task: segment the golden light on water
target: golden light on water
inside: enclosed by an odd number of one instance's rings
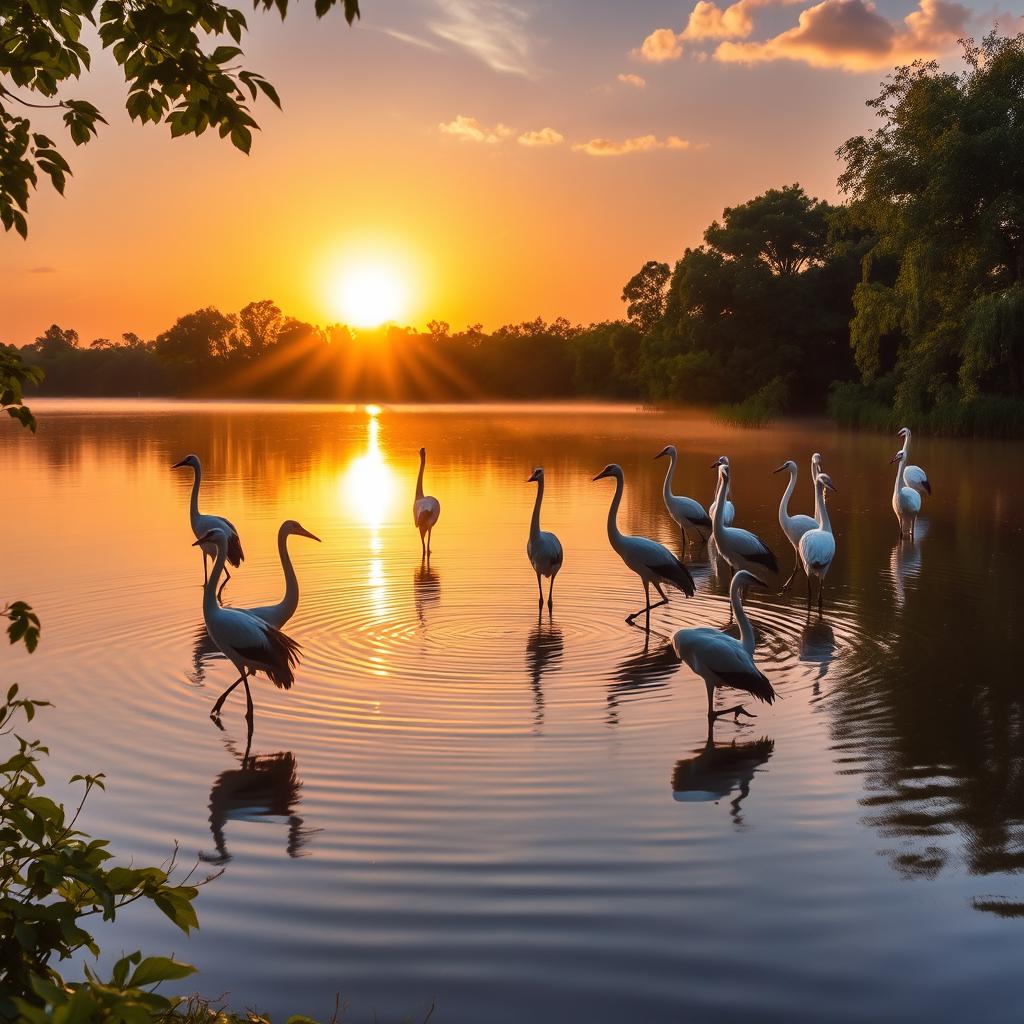
[[[350,462],[340,481],[340,495],[347,510],[353,519],[371,530],[371,550],[380,551],[380,539],[376,531],[390,516],[397,493],[397,484],[394,472],[386,462],[379,441],[380,426],[379,417],[381,409],[377,406],[367,406],[365,410],[368,414],[366,451]]]

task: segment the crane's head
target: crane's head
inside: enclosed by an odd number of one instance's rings
[[[910,437],[911,433],[910,429],[907,427],[901,427],[897,433],[899,437],[906,439]]]
[[[838,493],[838,489],[834,484],[829,475],[821,472],[816,478],[816,482],[821,485],[822,485],[823,489],[828,489]]]
[[[211,544],[219,548],[226,547],[228,540],[227,534],[222,529],[216,528],[212,528],[205,533],[194,542],[192,546],[199,546]]]
[[[321,539],[303,527],[297,521],[291,520],[283,522],[280,531],[281,535],[294,535],[303,536],[316,541],[320,543]]]
[[[542,467],[536,467],[531,476],[527,481],[528,483],[533,482],[539,482],[543,480],[544,475],[544,471]]]
[[[170,468],[179,468],[187,466],[197,471],[200,469],[200,462],[199,457],[193,454],[190,454]]]
[[[421,460],[425,460],[426,454],[425,446],[419,449],[419,456]]]
[[[674,457],[677,453],[674,445],[668,444],[653,458],[657,459],[666,456],[670,456]]]
[[[602,471],[593,478],[594,481],[608,477],[613,477],[617,479],[622,479],[623,475],[621,468],[618,464],[608,464]]]
[[[905,460],[906,455],[901,449],[890,459],[890,464],[901,462]]]
[[[815,470],[815,475],[819,472],[822,462],[822,455],[816,452],[812,454],[811,461],[812,468]]]
[[[751,572],[747,570],[740,570],[735,573],[730,588],[731,592],[745,593],[748,587],[757,587],[761,589],[767,589],[767,584],[762,580]]]
[[[723,467],[728,470],[730,464],[728,457],[723,455],[718,458],[709,468],[716,469]]]
[[[792,460],[788,460],[772,471],[775,474],[787,470],[792,473],[797,471],[797,464]]]

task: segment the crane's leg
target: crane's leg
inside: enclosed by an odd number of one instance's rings
[[[658,581],[654,581],[654,585],[660,597],[660,600],[654,603],[649,605],[648,613],[655,608],[668,603],[668,598]]]
[[[552,593],[553,595],[553,586],[555,574],[551,575],[549,586],[548,607],[550,612],[553,606]]]
[[[710,681],[705,681],[706,685],[708,706],[708,716],[709,728],[712,726],[717,717],[713,709],[713,696],[714,686]]]
[[[201,550],[202,555],[204,570],[204,588],[208,581],[208,565],[207,556],[206,552]]]
[[[782,587],[782,592],[785,593],[792,584],[795,577],[802,566],[799,556],[798,556],[795,563],[793,571]]]
[[[245,718],[251,731],[254,715],[254,710],[250,687],[248,683],[247,676],[243,675],[243,684],[245,688],[247,707]]]
[[[427,531],[427,554],[429,555],[431,552],[432,527]]]
[[[809,573],[807,576],[807,603],[808,613],[810,613],[812,596],[811,587],[811,577]]]
[[[210,713],[210,717],[216,719],[219,715],[222,707],[226,699],[237,686],[245,680],[246,672],[244,669],[242,675],[223,692],[217,700]]]
[[[645,608],[637,611],[627,616],[625,620],[627,624],[632,624],[637,617],[643,612],[646,612],[649,617],[650,609],[649,583],[644,580],[645,596]]]
[[[541,576],[540,571],[536,572],[536,576],[538,588],[538,597],[539,607],[543,605],[543,593],[541,580]]]
[[[225,577],[218,589],[217,595],[218,601],[221,601],[223,590],[228,582],[231,578],[231,575],[225,563],[224,570]]]
[[[818,604],[819,616],[822,612],[824,580],[824,576],[823,575],[819,580],[818,595]]]

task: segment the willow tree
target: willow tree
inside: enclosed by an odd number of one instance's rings
[[[99,108],[72,93],[100,48],[108,50],[127,83],[126,110],[133,121],[167,125],[173,137],[214,131],[248,154],[257,124],[249,107],[261,93],[279,107],[280,101],[272,83],[239,63],[248,22],[241,11],[213,0],[25,0],[0,3],[0,224],[25,236],[30,195],[43,176],[61,194],[71,169],[57,142],[33,127],[34,112],[50,108],[61,111],[65,134],[75,147],[89,143],[106,122]],[[359,14],[358,0],[313,0],[318,18],[340,4],[350,25]],[[290,0],[253,0],[254,9],[276,10],[284,19]]]
[[[940,401],[971,399],[981,392],[1024,396],[1024,35],[1008,38],[991,33],[980,42],[964,41],[962,69],[946,72],[934,62],[920,62],[896,70],[869,105],[876,110],[881,123],[870,134],[849,139],[837,152],[847,165],[839,184],[852,200],[852,214],[877,239],[863,260],[863,278],[855,290],[851,342],[864,380],[894,368],[897,378],[897,409],[903,416],[923,411]],[[884,365],[883,342],[895,333],[902,338],[894,367]],[[896,275],[875,273],[879,264],[895,262]]]

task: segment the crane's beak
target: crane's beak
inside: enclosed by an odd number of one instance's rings
[[[297,534],[308,538],[318,542],[322,542],[320,538],[311,532],[300,526],[296,531]]]
[[[199,546],[205,543],[214,541],[214,536],[213,531],[209,531],[194,542],[191,546]]]
[[[593,478],[591,482],[599,480],[609,475],[607,469],[603,470]]]
[[[900,460],[902,456],[902,452],[897,452],[890,460],[890,464],[896,463]]]
[[[838,493],[838,488],[832,483],[830,479],[825,479],[827,480],[823,481],[825,487],[833,491],[834,492]]]
[[[183,459],[172,466],[171,468],[179,468],[187,465],[187,460]]]
[[[784,463],[772,471],[773,474],[776,474],[785,470],[789,467]]]
[[[540,478],[538,472],[534,470],[534,473],[528,478],[527,483],[533,482],[537,482]]]
[[[654,458],[655,459],[665,456],[669,454],[669,450],[668,446],[664,447]]]

